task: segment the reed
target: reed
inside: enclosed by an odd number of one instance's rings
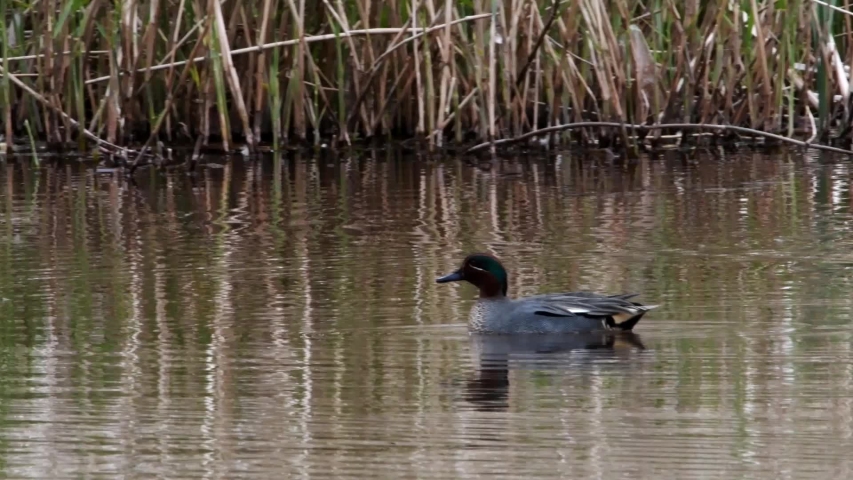
[[[454,143],[476,144],[523,137],[543,128],[549,142],[628,146],[644,139],[654,145],[662,140],[663,124],[702,124],[748,128],[788,138],[851,142],[850,66],[853,61],[853,19],[847,5],[833,0],[635,0],[417,0],[381,3],[370,0],[240,0],[236,1],[164,0],[77,1],[15,2],[0,0],[0,133],[26,144],[29,134],[42,141],[119,151],[126,145],[143,152],[157,142],[214,142],[227,150],[271,142],[275,144],[330,141],[345,145],[375,138],[418,138],[435,148]],[[678,129],[684,141],[696,129]],[[571,130],[556,128],[569,123],[582,126]]]

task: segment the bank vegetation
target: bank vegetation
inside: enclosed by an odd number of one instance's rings
[[[520,138],[555,144],[577,142],[588,145],[658,145],[679,134],[682,142],[711,127],[711,139],[741,137],[751,130],[812,143],[849,143],[851,136],[850,66],[853,62],[853,22],[848,1],[790,0],[411,0],[392,2],[357,0],[0,0],[0,130],[7,142],[97,146],[104,151],[146,151],[159,144],[215,144],[226,150],[295,143],[345,145],[371,140],[414,139],[434,148]]]

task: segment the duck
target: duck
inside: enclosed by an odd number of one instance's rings
[[[486,253],[473,253],[468,255],[457,270],[436,279],[436,283],[466,281],[479,289],[479,297],[469,313],[468,326],[469,333],[486,334],[542,334],[581,333],[601,331],[631,331],[645,314],[660,305],[645,305],[629,300],[639,294],[631,293],[608,295],[584,291],[543,294],[513,299],[508,297],[508,274],[501,262],[493,255]]]

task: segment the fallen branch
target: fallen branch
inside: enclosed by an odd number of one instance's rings
[[[814,144],[809,141],[803,141],[780,135],[739,126],[706,124],[677,123],[673,124],[645,125],[637,125],[614,122],[578,122],[569,124],[558,125],[532,131],[516,137],[481,143],[470,148],[463,153],[467,154],[472,153],[491,146],[498,146],[514,144],[541,135],[562,131],[583,128],[623,128],[630,131],[644,132],[667,129],[692,130],[707,130],[721,132],[734,132],[767,138],[794,145],[853,156],[853,151],[820,144]]]

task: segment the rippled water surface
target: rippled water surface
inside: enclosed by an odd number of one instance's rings
[[[588,155],[509,158],[474,165],[461,159],[432,160],[381,153],[350,159],[268,159],[255,163],[234,162],[188,174],[138,172],[135,186],[118,175],[72,164],[37,168],[0,164],[0,478],[258,478],[319,477],[448,478],[490,477],[709,478],[850,478],[853,429],[853,354],[851,348],[853,256],[851,170],[845,160],[787,154],[677,155],[612,164]],[[469,336],[464,322],[477,293],[469,284],[434,284],[472,250],[487,250],[502,258],[509,271],[511,295],[577,290],[642,293],[636,300],[662,305],[644,317],[631,336],[584,335],[533,340]]]

